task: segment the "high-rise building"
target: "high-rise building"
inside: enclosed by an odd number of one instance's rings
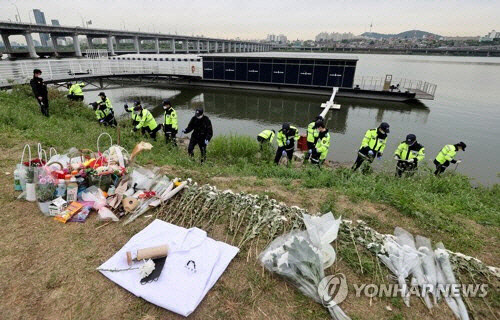
[[[60,26],[60,24],[58,20],[56,19],[52,19],[51,22],[53,26]]]
[[[276,35],[272,34],[268,34],[266,40],[269,42],[276,42]]]
[[[287,37],[285,35],[281,34],[277,36],[276,41],[277,42],[281,44],[287,44]]]
[[[339,41],[345,40],[349,40],[354,38],[354,34],[350,33],[341,33],[333,32],[329,34],[326,32],[322,32],[317,35],[316,34],[315,41],[318,42]]]
[[[33,11],[35,19],[36,24],[42,25],[46,25],[45,15],[44,14],[41,10],[37,9],[33,9]],[[48,45],[49,34],[41,33],[39,35],[42,46],[47,47]]]

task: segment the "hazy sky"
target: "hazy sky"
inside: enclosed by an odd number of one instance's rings
[[[373,21],[372,31],[383,33],[396,33],[412,29],[418,29],[448,36],[462,35],[467,36],[484,35],[492,29],[500,30],[500,0],[464,0],[460,1],[442,0],[419,0],[379,1],[358,0],[350,1],[318,0],[253,0],[249,1],[187,0],[182,1],[136,0],[84,0],[59,1],[49,0],[0,0],[0,20],[15,20],[16,5],[24,22],[34,21],[32,9],[39,8],[44,12],[48,23],[52,19],[59,19],[61,25],[82,25],[82,20],[92,20],[92,27],[135,30],[192,35],[202,35],[222,38],[263,39],[269,33],[284,34],[290,39],[312,39],[320,32],[351,32],[359,34],[369,30],[369,25]]]

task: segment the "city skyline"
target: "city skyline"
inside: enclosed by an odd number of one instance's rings
[[[257,0],[251,4],[234,1],[199,1],[195,0],[181,3],[170,1],[121,1],[119,7],[110,2],[89,0],[67,3],[50,0],[42,2],[28,0],[22,1],[0,0],[0,20],[14,20],[18,10],[22,22],[36,22],[31,11],[36,8],[44,12],[47,20],[58,19],[62,25],[77,26],[91,19],[95,28],[110,28],[189,35],[201,35],[222,38],[265,39],[268,34],[285,34],[289,40],[300,39],[314,39],[319,32],[353,33],[357,35],[370,30],[370,26],[373,22],[372,32],[395,33],[416,29],[447,36],[474,36],[483,35],[494,29],[500,29],[497,21],[500,11],[500,4],[487,1],[407,1],[404,6],[384,1],[366,1],[333,3],[321,0],[312,5],[294,0],[269,2]],[[140,16],[148,18],[136,20],[129,18],[142,11]],[[114,14],[109,16],[111,9]]]

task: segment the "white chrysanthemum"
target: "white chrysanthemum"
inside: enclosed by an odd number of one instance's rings
[[[146,261],[145,262],[139,269],[139,271],[141,278],[142,279],[148,276],[154,271],[155,267],[154,261],[150,259]]]

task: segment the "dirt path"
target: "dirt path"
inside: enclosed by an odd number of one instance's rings
[[[12,171],[21,150],[17,146],[4,150],[0,157],[0,275],[0,309],[4,319],[184,319],[134,296],[105,278],[95,269],[124,245],[128,239],[152,221],[142,217],[127,227],[118,222],[96,230],[101,224],[93,214],[86,223],[69,223],[64,225],[42,215],[34,203],[14,200],[17,194],[12,190]],[[244,251],[239,254],[189,319],[330,319],[323,307],[304,296],[282,280],[269,274],[256,261],[254,251],[259,252],[260,248],[251,248],[252,252]],[[443,303],[432,314],[415,298],[411,310],[403,306],[400,299],[356,297],[352,293],[341,306],[353,319],[452,319],[452,314]],[[320,210],[318,204],[328,200],[331,195],[322,190],[309,190],[305,192],[289,186],[262,185],[262,181],[250,180],[242,184],[235,178],[220,178],[213,178],[211,182],[222,188],[259,193],[267,193],[290,205],[300,205],[313,212]],[[395,218],[402,219],[395,211],[383,206],[371,206],[368,210],[366,204],[352,204],[346,198],[337,195],[338,212],[346,211],[351,219],[368,215],[377,217],[374,223],[380,223],[384,232],[391,231]],[[351,286],[355,283],[368,283],[372,280],[351,269],[340,257],[331,272],[344,272]],[[215,232],[209,236],[223,241],[223,235]],[[412,231],[411,220],[399,220],[407,224]],[[310,192],[320,201],[311,201]],[[164,168],[174,173],[174,168]]]

